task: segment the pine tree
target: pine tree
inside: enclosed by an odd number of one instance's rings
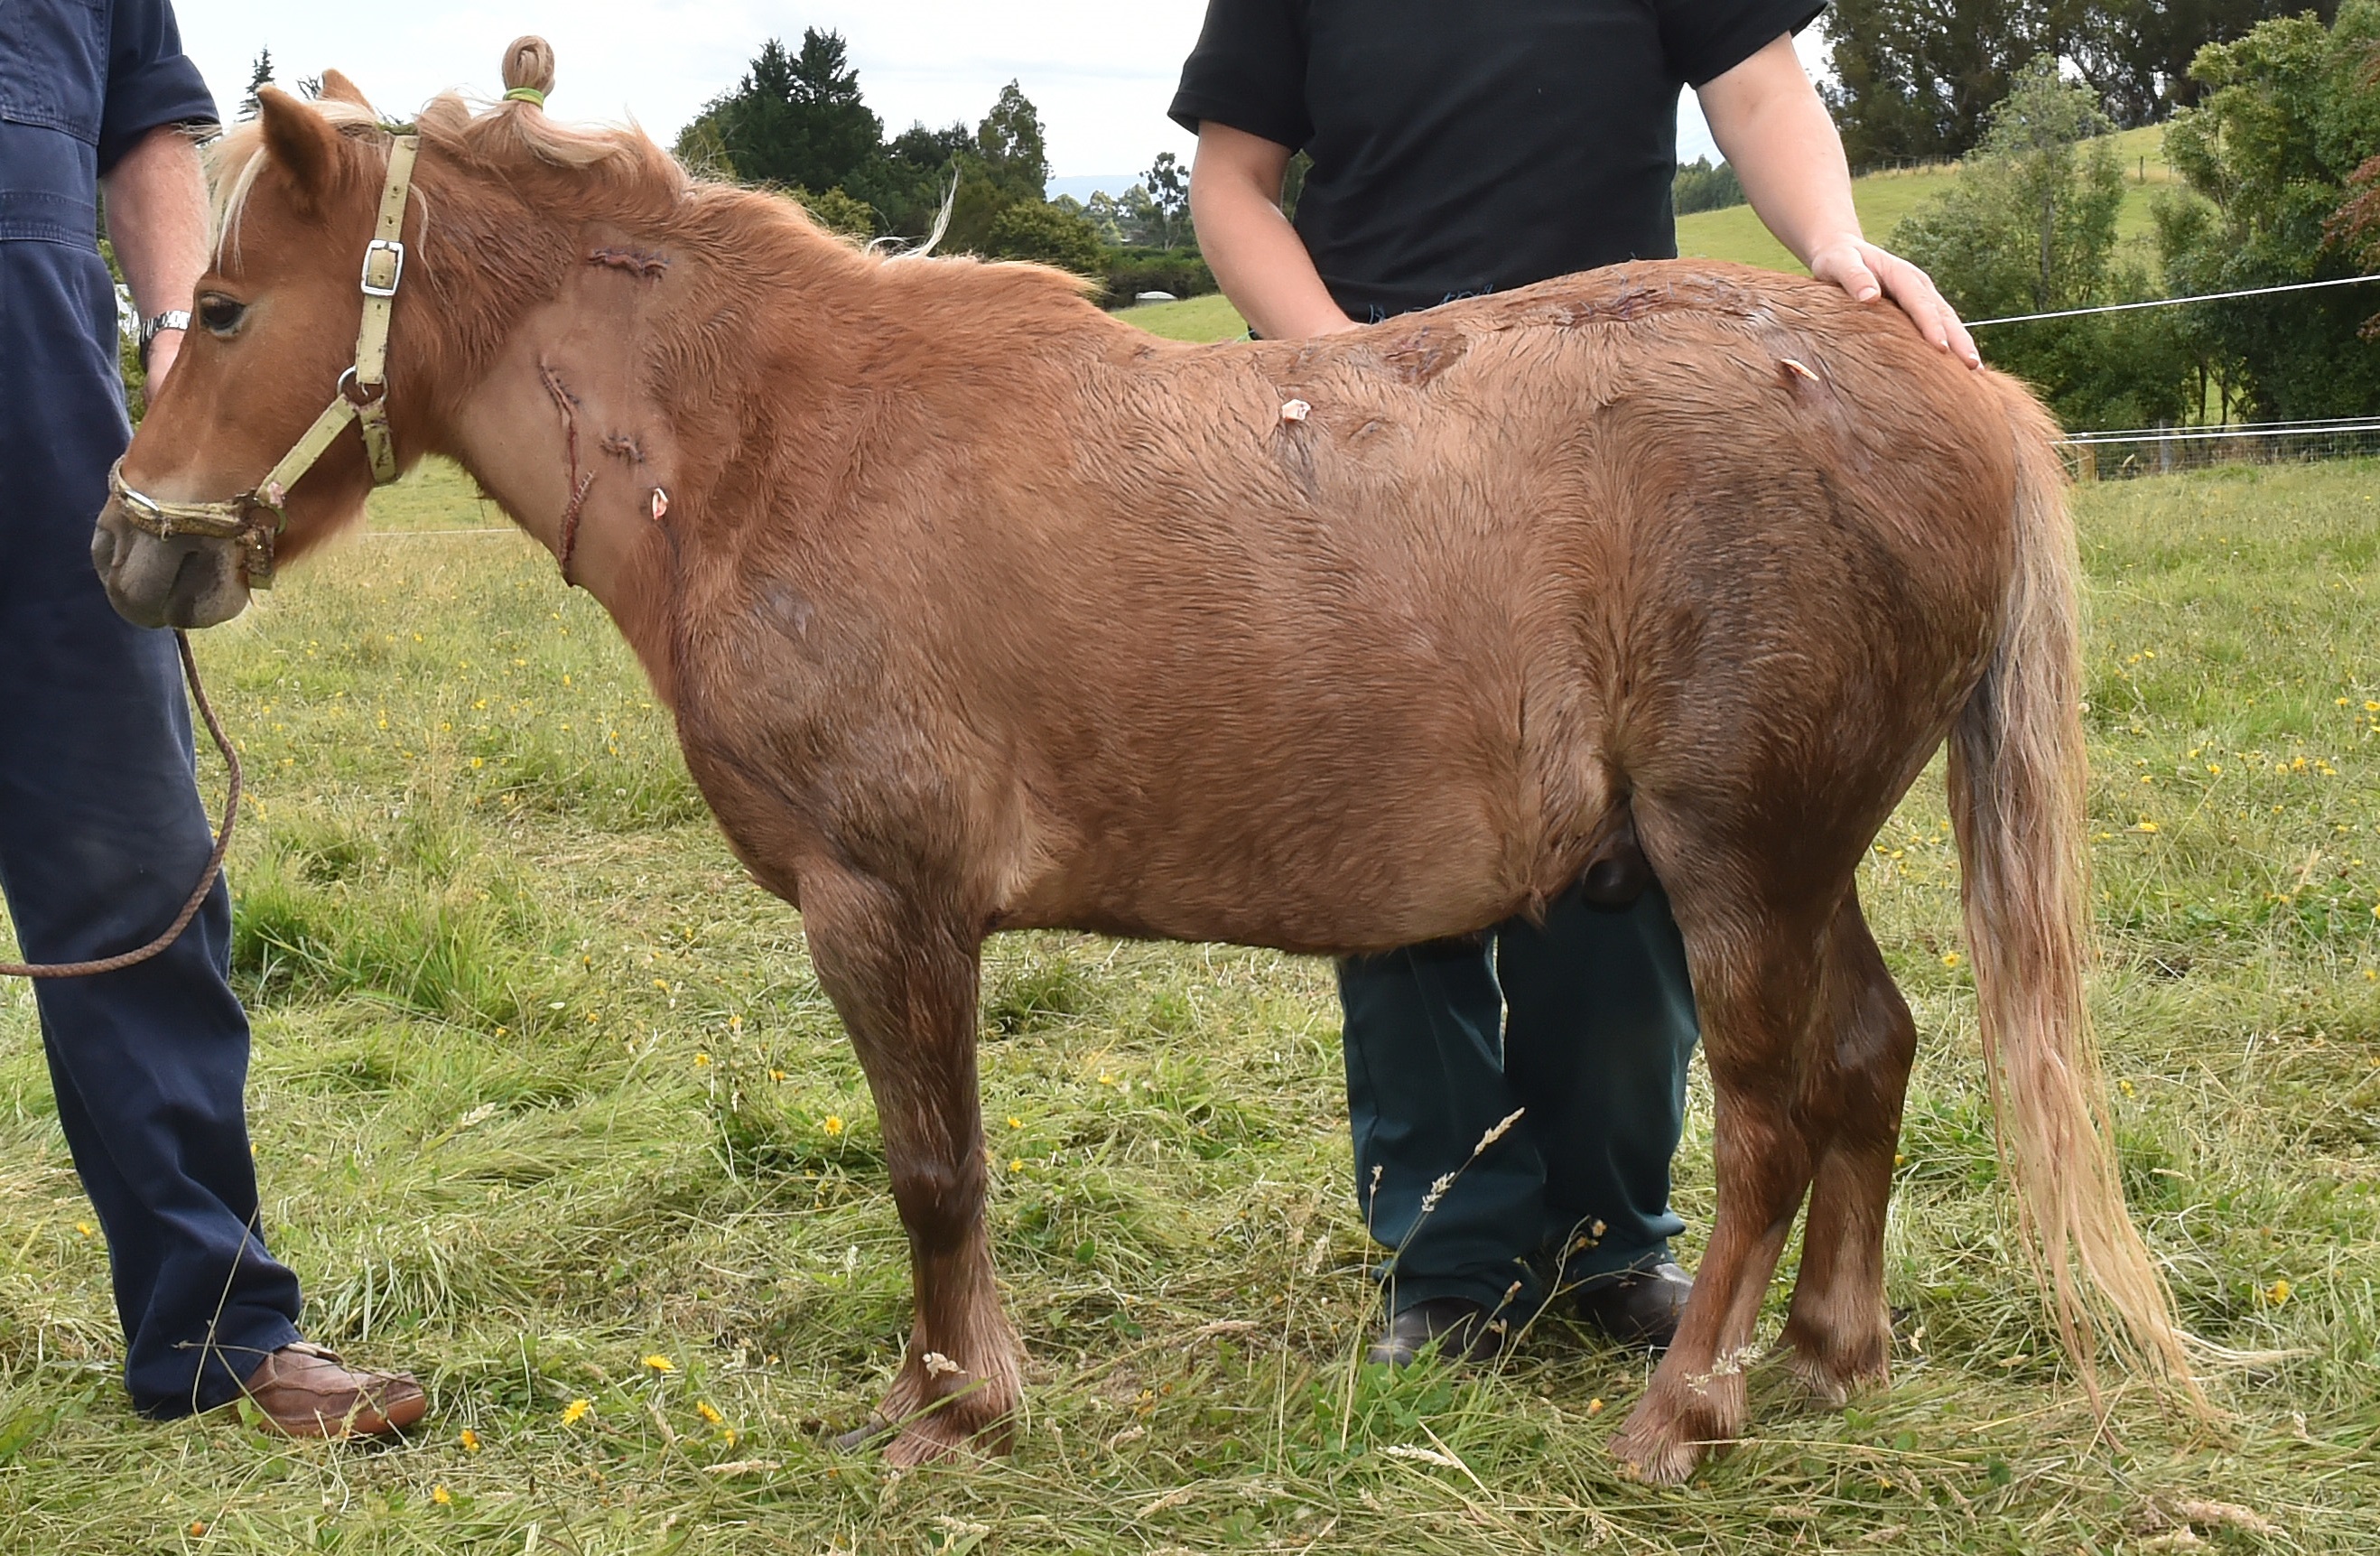
[[[274,70],[269,47],[261,50],[254,63],[250,81],[238,111],[238,117],[243,121],[254,118],[261,110],[258,94],[261,87],[274,82]]]
[[[841,34],[806,30],[799,53],[789,53],[780,40],[768,40],[735,90],[714,100],[681,138],[681,144],[709,144],[713,137],[739,178],[821,190],[839,188],[880,156],[881,122],[864,102]]]

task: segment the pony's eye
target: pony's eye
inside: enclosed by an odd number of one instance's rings
[[[196,313],[202,327],[218,335],[225,335],[236,331],[245,316],[246,305],[232,298],[217,294],[209,294],[198,299]]]

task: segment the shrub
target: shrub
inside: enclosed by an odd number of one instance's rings
[[[1000,211],[991,220],[982,249],[993,258],[1033,261],[1054,265],[1088,278],[1099,274],[1103,250],[1089,221],[1045,201],[1018,201]]]
[[[1106,283],[1103,305],[1111,309],[1130,306],[1141,291],[1162,291],[1184,298],[1218,290],[1211,270],[1195,248],[1158,249],[1111,247],[1105,249],[1099,273]]]

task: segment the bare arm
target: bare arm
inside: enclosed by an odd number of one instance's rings
[[[1291,150],[1279,143],[1210,121],[1201,125],[1190,187],[1191,209],[1201,249],[1224,293],[1259,334],[1269,338],[1299,338],[1357,327],[1331,300],[1304,244],[1278,205]]]
[[[189,134],[170,125],[151,131],[119,159],[103,179],[109,235],[140,316],[144,320],[164,310],[190,309],[196,282],[207,268],[208,201],[199,157]],[[179,331],[163,331],[153,339],[147,368],[152,395],[171,367],[183,337]]]
[[[1819,278],[1834,282],[1862,303],[1885,295],[1907,313],[1924,337],[1973,367],[1981,363],[1969,334],[1922,269],[1864,240],[1853,205],[1846,160],[1836,130],[1792,48],[1791,37],[1782,37],[1699,90],[1698,95],[1719,149],[1735,170],[1755,210],[1774,235]]]

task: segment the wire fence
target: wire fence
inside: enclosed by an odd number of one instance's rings
[[[2301,420],[2150,428],[2076,433],[2060,444],[2070,472],[2081,480],[2119,480],[2241,464],[2262,465],[2380,456],[2380,417],[2346,417]]]

